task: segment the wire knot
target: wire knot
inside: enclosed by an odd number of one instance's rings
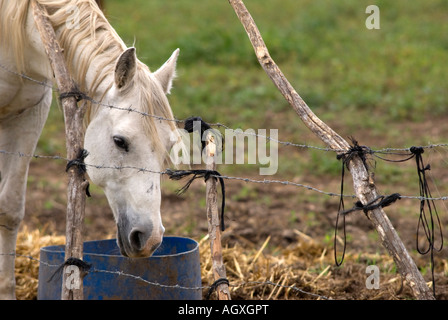
[[[366,214],[370,211],[374,210],[378,208],[386,207],[392,204],[396,201],[400,199],[401,199],[401,195],[399,193],[395,193],[387,196],[379,196],[371,201],[364,205],[363,205],[361,201],[356,202],[354,207],[348,210],[346,210],[340,213],[340,214],[345,215],[355,211],[359,211],[361,210]],[[380,200],[379,202],[377,201]]]
[[[75,88],[71,91],[65,92],[60,93],[59,98],[61,101],[66,98],[73,97],[76,99],[76,102],[80,102],[82,100],[91,100],[91,98],[89,97],[84,93]]]
[[[86,262],[80,259],[72,257],[70,257],[61,264],[51,276],[47,281],[47,282],[51,282],[56,275],[58,279],[59,279],[65,266],[69,266],[71,265],[76,266],[80,271],[80,275],[82,279],[89,271],[92,267],[92,264]]]
[[[409,149],[412,154],[416,155],[420,155],[424,153],[424,151],[423,147],[419,147],[413,146]]]
[[[214,129],[206,122],[201,118],[201,117],[197,116],[195,117],[191,117],[186,119],[184,124],[184,128],[187,132],[192,133],[198,131],[201,136],[201,141],[202,151],[206,146],[206,141],[202,138],[204,138],[204,133],[208,131],[209,132],[211,132],[214,136],[219,137],[219,139],[215,139],[215,143],[217,144],[217,148],[218,150],[222,150],[222,146],[223,142],[222,143],[221,135],[218,131]]]
[[[353,159],[354,156],[359,156],[362,160],[367,169],[366,160],[366,154],[373,154],[373,150],[366,146],[361,146],[357,143],[359,142],[352,137],[350,138],[353,144],[346,152],[337,155],[337,159],[339,160],[343,159],[344,164],[347,165],[349,161]]]
[[[218,286],[222,284],[227,284],[228,287],[230,284],[228,279],[226,278],[220,278],[213,282],[213,283],[210,287],[208,291],[206,296],[206,300],[209,300],[212,293],[217,290]]]
[[[69,161],[68,162],[66,166],[66,172],[68,172],[69,171],[71,167],[76,166],[78,170],[78,174],[83,174],[87,172],[86,165],[84,162],[85,158],[89,155],[89,152],[85,149],[80,149],[78,153],[77,158]],[[88,181],[87,182],[85,192],[88,197],[92,197],[91,196],[89,189],[90,185]]]
[[[198,178],[204,178],[205,181],[212,177],[215,179],[219,180],[221,187],[222,196],[221,213],[221,231],[225,230],[224,218],[225,202],[225,187],[224,180],[219,172],[214,170],[176,170],[166,169],[164,173],[168,175],[171,180],[179,180],[190,175],[193,175],[191,179],[181,188],[175,192],[179,195],[187,191],[189,187],[194,180]]]
[[[209,124],[202,120],[202,118],[198,116],[194,117],[191,117],[186,119],[184,124],[184,128],[187,132],[192,133],[192,132],[197,130],[200,129],[201,136],[206,130],[211,129],[211,128]],[[195,127],[195,122],[199,122],[200,123],[200,127],[198,129],[196,125]]]
[[[78,169],[78,173],[83,174],[81,173],[86,173],[86,165],[84,162],[85,158],[89,155],[89,152],[85,149],[80,149],[79,151],[76,159],[71,159],[73,160],[68,161],[66,168],[66,172],[68,172],[71,167],[76,166]]]

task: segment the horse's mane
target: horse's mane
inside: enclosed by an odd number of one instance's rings
[[[0,0],[0,45],[5,49],[9,49],[13,55],[15,59],[16,68],[18,72],[22,73],[26,71],[23,52],[24,52],[26,38],[25,33],[25,25],[27,17],[29,5],[29,0],[19,1]]]
[[[91,96],[95,93],[99,86],[108,75],[113,75],[115,64],[120,54],[126,49],[126,45],[111,26],[94,0],[0,0],[0,45],[12,49],[16,60],[16,71],[26,73],[27,67],[23,57],[27,39],[25,28],[30,2],[37,1],[46,8],[50,20],[55,30],[60,44],[63,49],[69,70],[80,90]],[[137,70],[133,84],[140,86],[139,106],[131,106],[142,112],[167,118],[174,119],[167,98],[154,79],[147,66],[140,62],[137,66]],[[156,149],[162,148],[160,140],[154,138],[159,136],[153,117],[144,117],[144,122],[148,135],[154,142]],[[96,74],[90,88],[86,88],[86,77],[89,67],[95,58]],[[73,13],[73,8],[77,9],[79,23],[76,28],[67,27],[67,20]],[[101,106],[92,103],[87,112],[86,118],[88,124]],[[173,131],[176,125],[171,121],[167,121]],[[75,55],[77,50],[82,50],[82,54]],[[76,62],[76,56],[80,57]],[[157,153],[162,154],[161,150]]]

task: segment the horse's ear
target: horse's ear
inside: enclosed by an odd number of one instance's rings
[[[165,93],[165,94],[169,94],[172,87],[172,82],[175,77],[176,73],[176,66],[177,60],[179,53],[179,49],[176,49],[171,56],[154,74],[156,78],[160,83]]]
[[[117,61],[115,69],[115,83],[118,89],[122,89],[123,88],[130,83],[133,78],[135,74],[137,61],[136,55],[134,46],[125,50],[120,56]]]

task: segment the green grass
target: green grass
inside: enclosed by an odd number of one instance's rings
[[[246,0],[245,4],[251,12],[261,32],[273,58],[299,93],[316,114],[345,137],[352,135],[369,136],[379,142],[373,147],[397,146],[394,141],[411,145],[415,143],[413,132],[405,134],[394,126],[400,123],[410,123],[447,115],[446,66],[448,59],[448,45],[446,15],[448,4],[445,0],[420,1],[300,0]],[[136,0],[130,1],[106,0],[106,15],[113,26],[128,45],[136,45],[138,57],[153,70],[157,69],[177,47],[181,50],[178,66],[178,75],[170,100],[176,118],[181,119],[191,116],[200,116],[208,122],[220,122],[234,128],[279,129],[279,139],[321,146],[320,140],[310,135],[295,113],[272,84],[259,65],[243,28],[228,2],[223,0],[196,1],[190,0]],[[279,172],[285,175],[313,171],[319,174],[339,175],[339,164],[332,155],[324,158],[324,168],[312,162],[321,159],[321,154],[312,153],[302,162],[296,158],[281,157]],[[63,125],[61,112],[54,107],[39,147],[45,153],[64,152],[65,147],[58,147],[56,140],[62,140],[60,135],[55,134]],[[366,15],[365,8],[371,4],[377,4],[381,11],[381,30],[368,30],[365,26]],[[250,170],[249,166],[241,166],[242,171]],[[230,171],[239,170],[228,166]]]
[[[448,39],[444,36],[448,30],[443,12],[448,7],[444,1],[419,2],[399,1],[376,1],[381,10],[381,30],[367,30],[364,24],[367,16],[364,12],[369,1],[301,1],[293,0],[260,2],[254,0],[245,2],[258,25],[273,57],[302,96],[317,113],[338,112],[353,108],[397,119],[421,119],[421,113],[444,113],[446,103],[444,62],[447,57]],[[263,112],[268,108],[276,108],[275,112],[288,112],[288,108],[259,67],[244,31],[227,1],[212,0],[198,4],[193,1],[131,1],[110,1],[106,11],[116,29],[130,45],[135,41],[141,59],[153,68],[157,68],[175,48],[180,47],[179,73],[180,77],[172,97],[173,108],[180,118],[198,112],[211,121],[228,119],[233,123],[237,118],[247,126],[256,125],[263,121]]]

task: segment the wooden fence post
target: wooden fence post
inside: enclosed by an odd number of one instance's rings
[[[67,214],[66,229],[66,239],[65,260],[72,258],[83,259],[83,228],[87,182],[82,171],[75,166],[68,168]],[[57,85],[60,93],[71,93],[76,92],[76,87],[70,76],[64,59],[63,52],[59,45],[53,28],[47,16],[46,10],[36,1],[31,1],[36,26],[40,34],[47,54],[54,73]],[[82,151],[84,138],[83,119],[85,112],[84,108],[78,107],[76,97],[72,95],[68,95],[61,97],[61,101],[64,113],[66,137],[67,158],[72,160],[79,158]],[[74,279],[74,283],[68,283],[66,271],[70,271],[69,266],[64,266],[63,273],[62,299],[67,300],[83,300],[83,293],[82,272],[76,272],[80,279]]]
[[[303,122],[310,130],[333,150],[337,150],[342,154],[350,149],[349,143],[336,133],[315,115],[291,85],[274,61],[271,57],[258,29],[251,15],[241,0],[228,0],[245,29],[260,64],[275,85],[299,116]],[[429,288],[384,211],[381,207],[368,212],[367,216],[377,230],[382,243],[394,260],[400,273],[410,286],[416,299],[434,300],[435,298]],[[347,165],[352,176],[355,192],[359,200],[365,205],[379,196],[375,185],[369,178],[369,173],[358,155],[351,157]]]
[[[226,271],[222,255],[220,221],[217,202],[217,180],[214,178],[209,178],[206,182],[206,209],[211,252],[213,274],[215,282],[220,279],[226,279]],[[206,138],[206,152],[207,156],[206,161],[206,170],[216,171],[216,164],[214,160],[216,149],[215,139],[213,134],[209,134]],[[229,283],[224,282],[217,284],[216,289],[219,300],[231,300],[228,284]]]

